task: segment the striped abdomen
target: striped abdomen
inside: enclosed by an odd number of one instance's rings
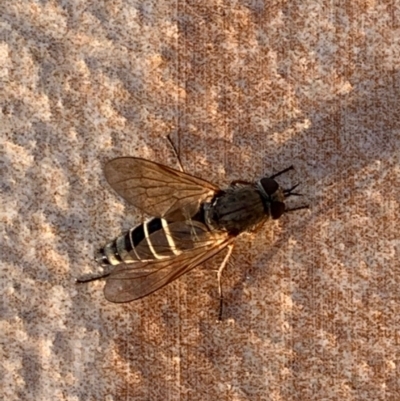
[[[133,263],[139,261],[161,260],[167,258],[179,255],[183,252],[198,246],[203,246],[214,240],[208,229],[203,223],[196,221],[187,221],[169,222],[162,218],[153,218],[137,226],[124,233],[109,243],[103,248],[99,250],[96,258],[99,263],[106,265],[117,265],[121,263]]]

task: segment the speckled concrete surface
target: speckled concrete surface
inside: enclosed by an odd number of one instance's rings
[[[336,2],[305,0],[288,2],[247,1],[106,1],[15,1],[0,3],[0,150],[1,192],[0,281],[0,391],[4,399],[11,400],[389,400],[400,400],[400,269],[399,265],[400,111],[400,1]],[[281,179],[282,185],[299,182],[312,209],[287,215],[257,233],[239,238],[223,280],[226,302],[223,322],[217,324],[218,300],[215,273],[220,256],[150,296],[131,304],[115,305],[104,300],[101,281],[79,286],[73,280],[81,275],[100,271],[93,261],[94,249],[146,217],[127,205],[107,187],[102,171],[105,161],[120,155],[138,156],[176,167],[174,157],[164,137],[168,134],[175,140],[186,171],[224,186],[234,179],[252,180],[293,163],[297,170]]]

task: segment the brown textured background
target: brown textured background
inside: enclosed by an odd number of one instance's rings
[[[1,134],[0,337],[0,392],[6,400],[274,400],[400,400],[400,294],[399,240],[400,138],[400,1],[234,1],[32,1],[14,0],[0,3],[0,130]],[[168,133],[174,138],[186,171],[224,185],[235,179],[253,180],[294,163],[296,170],[280,180],[285,186],[298,181],[312,209],[284,216],[255,235],[240,237],[223,280],[226,302],[223,323],[216,323],[218,302],[215,272],[220,256],[145,299],[121,306],[104,301],[101,282],[76,287],[74,277],[99,270],[92,258],[95,248],[146,217],[127,205],[108,188],[101,169],[107,159],[122,155],[140,156],[176,167],[172,152],[164,138]]]

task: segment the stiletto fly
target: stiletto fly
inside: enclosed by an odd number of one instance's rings
[[[112,188],[129,203],[154,217],[122,234],[99,250],[96,259],[101,265],[109,267],[108,271],[101,276],[77,279],[80,283],[106,277],[104,293],[107,300],[118,303],[133,301],[148,295],[166,285],[226,248],[228,252],[218,272],[218,286],[220,297],[220,319],[222,311],[221,273],[232,251],[234,239],[243,232],[251,231],[270,219],[276,220],[286,212],[307,208],[309,206],[301,206],[290,209],[285,206],[284,200],[290,196],[301,194],[293,192],[298,184],[288,189],[282,189],[274,178],[294,168],[291,166],[271,176],[262,178],[254,183],[236,180],[223,190],[210,182],[160,164],[139,158],[129,157],[121,157],[108,162],[105,167],[105,177]]]

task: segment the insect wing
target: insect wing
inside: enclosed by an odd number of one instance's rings
[[[216,254],[228,245],[234,238],[223,232],[213,233],[209,231],[204,231],[204,235],[195,240],[186,239],[186,247],[191,242],[192,249],[186,249],[176,255],[163,259],[143,261],[130,264],[117,265],[108,278],[104,289],[104,293],[107,300],[118,303],[132,301],[145,296],[155,291],[176,279],[180,276]],[[187,238],[187,231],[189,224],[185,227],[182,227],[188,222],[176,222],[171,225],[171,235],[177,243],[176,249],[182,250],[181,246],[182,242],[177,242],[180,236]],[[157,239],[150,236],[149,241],[156,243]]]
[[[109,161],[105,167],[105,175],[108,182],[113,189],[127,201],[150,215],[158,217],[168,216],[170,220],[176,220],[187,219],[196,214],[201,203],[212,196],[219,188],[206,181],[163,165],[139,158],[123,157]]]

